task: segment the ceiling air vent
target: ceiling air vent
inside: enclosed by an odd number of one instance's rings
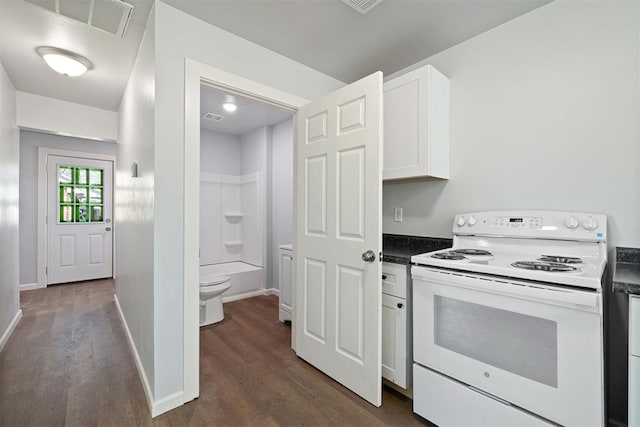
[[[225,119],[225,116],[218,115],[210,112],[206,112],[202,117],[202,119],[208,120],[216,122],[220,122]]]
[[[383,1],[381,0],[341,0],[346,4],[355,10],[362,14],[365,14],[377,5]]]
[[[74,0],[23,0],[29,3],[83,23],[95,28],[108,32],[117,36],[123,38],[130,20],[134,6],[121,0],[86,0],[82,1]]]

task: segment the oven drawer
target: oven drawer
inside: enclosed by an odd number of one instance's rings
[[[407,298],[407,265],[384,262],[382,264],[382,293],[405,299]]]
[[[549,426],[553,425],[516,407],[500,401],[460,383],[414,363],[414,412],[431,422],[441,426],[485,426],[506,427]]]

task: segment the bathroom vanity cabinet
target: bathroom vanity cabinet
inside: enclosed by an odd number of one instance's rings
[[[411,305],[407,269],[407,265],[383,262],[382,267],[382,377],[403,389],[409,388],[412,382],[411,371],[412,356],[411,335]]]
[[[279,319],[281,322],[292,321],[292,297],[293,275],[293,254],[292,245],[279,245]]]

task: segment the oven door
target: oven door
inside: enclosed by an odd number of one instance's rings
[[[559,424],[581,426],[603,425],[603,352],[601,294],[594,292],[534,284],[503,278],[496,278],[425,267],[412,267],[413,301],[414,361],[418,364],[425,366]]]

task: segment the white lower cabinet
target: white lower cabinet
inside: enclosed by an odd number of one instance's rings
[[[640,427],[640,296],[630,295],[629,300],[629,344],[628,389],[628,423],[629,427]]]
[[[288,321],[292,321],[292,296],[293,274],[293,253],[291,245],[284,245],[279,247],[279,319],[281,322]]]
[[[407,266],[399,264],[383,263],[382,268],[383,279],[382,310],[382,377],[404,389],[408,389],[411,385],[412,380],[411,365],[412,361],[411,340],[411,312],[410,301],[405,297],[408,295]]]

